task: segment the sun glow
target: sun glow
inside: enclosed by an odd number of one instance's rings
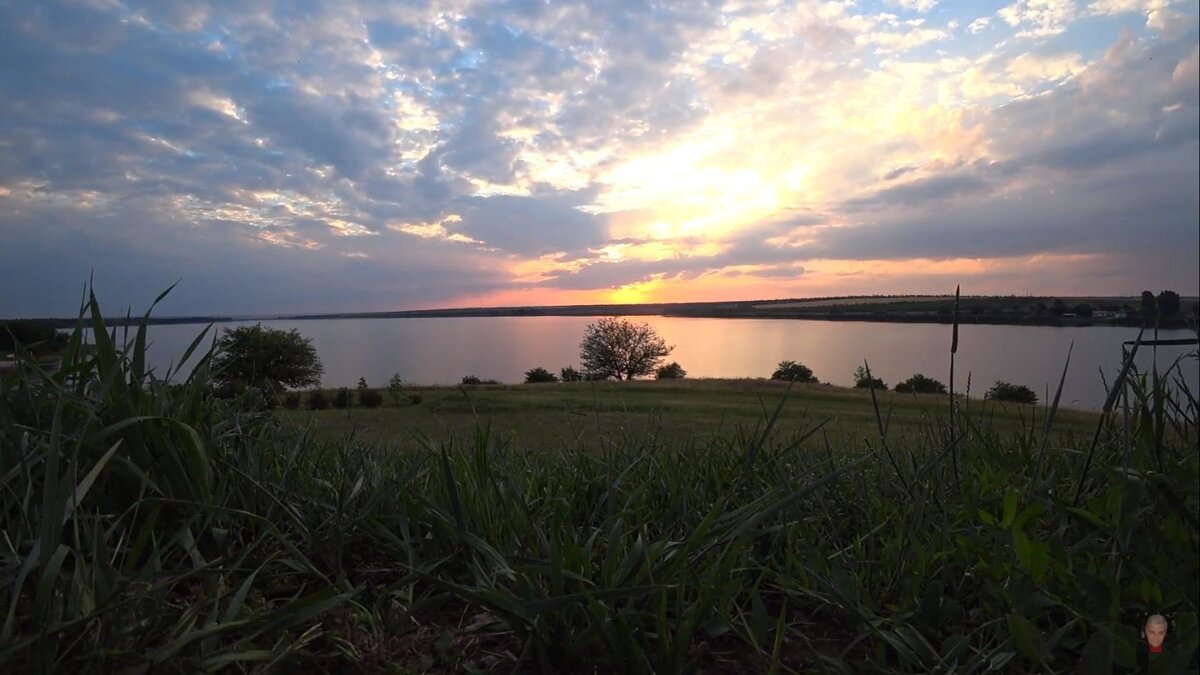
[[[608,294],[608,301],[617,304],[634,304],[652,302],[656,290],[663,286],[663,282],[658,278],[647,281],[629,284],[620,287]]]

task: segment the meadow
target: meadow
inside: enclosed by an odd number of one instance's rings
[[[146,323],[110,333],[92,297],[53,374],[19,354],[16,370],[0,382],[0,668],[10,672],[360,672],[735,673],[1124,672],[1136,669],[1137,628],[1149,612],[1167,615],[1172,633],[1155,672],[1186,670],[1199,642],[1196,607],[1200,584],[1200,456],[1195,395],[1166,385],[1191,358],[1162,373],[1139,373],[1128,362],[1114,382],[1103,414],[956,400],[865,391],[747,381],[573,384],[421,389],[421,403],[324,412],[268,411],[212,396],[210,354],[180,383],[145,368]],[[83,345],[83,327],[94,328],[95,346]],[[205,351],[202,333],[188,351]]]

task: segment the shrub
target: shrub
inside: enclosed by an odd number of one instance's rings
[[[854,373],[855,388],[870,388],[873,386],[875,389],[887,391],[888,387],[882,379],[870,375],[864,366],[859,366]]]
[[[818,381],[811,369],[800,363],[789,360],[781,361],[771,377],[772,380],[777,380],[792,381],[804,383],[815,383]]]
[[[560,377],[563,382],[575,382],[582,381],[583,377],[582,373],[571,366],[565,366],[560,371]]]
[[[411,404],[416,405],[420,404],[423,400],[422,394],[409,394],[409,400]]]
[[[1028,404],[1036,404],[1038,400],[1036,393],[1031,389],[1024,385],[1018,385],[1006,382],[1001,380],[997,380],[990,390],[985,395],[985,399]]]
[[[907,379],[899,383],[895,387],[895,391],[903,393],[923,393],[946,394],[947,390],[946,385],[937,380],[918,373]]]
[[[49,322],[34,320],[6,320],[0,322],[0,352],[8,352],[14,350],[16,344],[21,344],[24,348],[36,351],[38,347],[46,347],[56,343],[58,337],[55,328]]]
[[[291,391],[287,391],[284,397],[283,403],[286,408],[290,410],[295,410],[300,407],[301,399],[299,392]]]
[[[558,381],[558,377],[544,368],[540,367],[536,367],[525,372],[525,383],[552,383]]]
[[[394,403],[399,404],[403,393],[403,381],[398,373],[394,373],[388,380],[388,392]]]
[[[371,389],[360,389],[358,392],[358,402],[361,407],[371,409],[377,408],[381,406],[383,402],[383,396],[379,391]]]
[[[656,372],[656,379],[662,380],[665,379],[682,379],[686,377],[686,371],[676,362],[672,362],[658,368]]]
[[[474,375],[466,375],[461,379],[461,384],[466,385],[493,385],[500,384],[500,382],[494,379],[481,379]]]
[[[334,395],[332,401],[333,407],[341,409],[349,409],[352,404],[352,395],[348,387],[342,387],[337,390]]]
[[[307,406],[309,410],[323,410],[330,408],[330,402],[328,394],[323,389],[314,389],[308,393]]]

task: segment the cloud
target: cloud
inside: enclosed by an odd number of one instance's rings
[[[976,34],[981,32],[989,27],[991,20],[989,17],[981,17],[973,20],[969,23],[967,29],[969,33]]]
[[[938,5],[938,0],[888,0],[888,4],[898,6],[908,10],[922,13],[930,11]]]
[[[0,298],[0,314],[73,312],[79,285],[93,269],[124,304],[185,276],[179,311],[309,311],[400,307],[514,296],[606,299],[613,288],[648,282],[677,295],[762,278],[830,288],[839,261],[1078,255],[1165,275],[1153,255],[1172,256],[1194,239],[1199,57],[1195,8],[1159,0],[1108,0],[1085,7],[1065,0],[1019,0],[971,22],[928,0],[896,0],[884,8],[805,0],[793,3],[642,2],[323,2],[267,6],[200,2],[0,3],[0,231],[4,282],[38,290]],[[1157,234],[1139,241],[1124,229],[1143,222]],[[1121,36],[1105,45],[1096,16]]]
[[[1034,38],[1044,38],[1062,33],[1076,17],[1077,13],[1074,0],[1019,0],[1003,8],[996,15],[1010,25],[1022,29],[1017,33],[1017,37]]]

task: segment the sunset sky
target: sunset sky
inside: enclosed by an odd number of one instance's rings
[[[939,293],[1081,295],[1136,294],[1145,288],[1196,294],[1200,240],[1200,60],[1196,1],[1075,0],[787,2],[718,1],[500,2],[154,2],[0,0],[0,316],[73,315],[90,274],[106,306],[140,308],[180,279],[162,314],[332,312],[470,306],[745,299],[862,294]]]

